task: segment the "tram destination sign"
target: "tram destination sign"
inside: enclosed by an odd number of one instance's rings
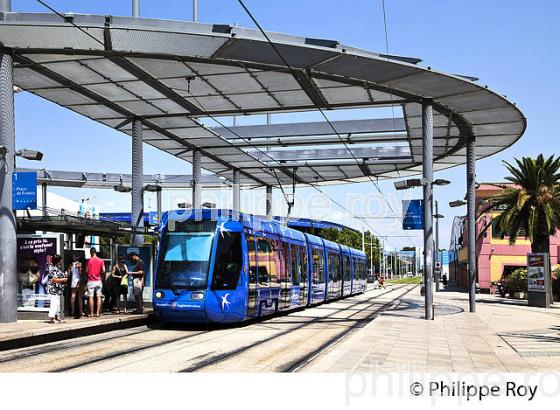
[[[37,209],[37,172],[14,172],[12,178],[12,203],[13,210],[18,210]]]
[[[424,227],[424,204],[423,200],[416,199],[418,200],[402,200],[402,230],[422,230]]]

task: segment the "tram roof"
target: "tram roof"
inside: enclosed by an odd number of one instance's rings
[[[227,177],[233,169],[241,170],[241,184],[262,185],[356,182],[377,178],[404,177],[420,173],[422,160],[421,103],[429,100],[434,106],[434,171],[465,163],[467,137],[476,136],[477,158],[489,156],[512,145],[525,131],[526,119],[518,108],[504,97],[477,83],[473,78],[439,72],[419,66],[420,59],[375,53],[343,45],[333,40],[300,37],[276,33],[267,33],[275,49],[259,31],[237,27],[155,19],[66,14],[63,19],[55,14],[35,13],[5,13],[0,15],[0,42],[14,52],[14,83],[23,89],[113,128],[131,134],[134,118],[144,123],[144,142],[190,163],[192,149],[201,149],[203,169]],[[396,118],[381,118],[326,122],[225,127],[209,127],[208,119],[226,116],[305,111],[363,108],[377,108],[395,106]],[[276,49],[291,66],[286,68]]]

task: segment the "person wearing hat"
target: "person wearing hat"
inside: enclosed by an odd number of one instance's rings
[[[136,309],[133,313],[143,313],[143,298],[144,276],[144,262],[135,251],[129,253],[130,260],[135,264],[132,270],[129,274],[133,279],[133,293],[136,303]]]

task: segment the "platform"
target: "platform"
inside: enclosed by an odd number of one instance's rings
[[[36,318],[19,320],[15,323],[5,324],[0,324],[0,351],[10,349],[17,348],[89,335],[146,324],[148,316],[151,310],[144,310],[145,314],[105,314],[98,318],[83,317],[80,319],[66,318],[64,322],[52,324],[48,323],[46,311],[43,318],[39,319]]]
[[[556,304],[550,309],[523,307],[523,301],[514,301],[495,295],[477,295],[477,313],[468,313],[468,294],[451,291],[435,293],[435,321],[424,320],[424,303],[418,288],[392,305],[360,330],[342,341],[302,370],[308,372],[431,372],[438,371],[449,372],[464,371],[485,372],[512,372],[557,371],[560,367],[560,304]]]

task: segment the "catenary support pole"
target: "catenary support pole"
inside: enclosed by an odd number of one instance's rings
[[[157,224],[159,225],[161,224],[162,210],[162,191],[161,186],[156,192],[156,206]]]
[[[132,169],[131,174],[132,186],[131,197],[132,205],[131,220],[133,232],[132,241],[132,245],[142,245],[144,242],[144,236],[140,232],[144,226],[143,190],[143,130],[142,121],[135,119],[132,124]]]
[[[132,0],[132,16],[137,18],[140,17],[140,0]]]
[[[193,0],[193,22],[197,23],[198,21],[198,0]]]
[[[423,257],[424,267],[425,305],[425,320],[433,320],[433,290],[432,286],[433,276],[433,249],[434,245],[433,240],[433,110],[431,105],[427,103],[422,103],[422,148],[423,160],[422,165],[425,184],[423,187],[424,213],[424,253]]]
[[[373,234],[370,233],[370,274],[373,278],[375,276],[373,260]]]
[[[268,185],[266,187],[266,216],[268,219],[272,219],[272,211],[273,213],[272,206],[272,186]]]
[[[439,249],[439,221],[440,217],[439,216],[438,202],[436,199],[435,204],[435,212],[436,216],[435,221],[435,261],[439,267],[437,271],[434,276],[435,280],[435,288],[436,292],[440,292],[440,278],[442,270],[440,254]]]
[[[17,258],[16,233],[16,223],[12,203],[12,176],[15,164],[15,139],[14,116],[13,73],[13,59],[10,51],[4,50],[0,57],[0,143],[7,151],[5,157],[0,156],[0,323],[11,323],[17,321],[17,295],[16,262]],[[11,0],[1,0],[0,5],[0,12],[11,12]]]
[[[48,214],[47,207],[47,184],[46,182],[42,182],[41,186],[42,202],[42,214],[45,218]]]
[[[201,177],[201,153],[199,149],[194,149],[192,155],[192,205],[196,215],[197,219],[201,219],[202,196],[201,185],[200,181]]]
[[[234,169],[233,172],[233,193],[232,191],[233,196],[232,200],[233,204],[234,219],[238,220],[240,209],[240,173],[239,169]]]
[[[476,288],[476,206],[475,193],[476,195],[475,153],[476,145],[474,136],[467,140],[467,222],[468,232],[467,236],[468,242],[468,267],[469,289],[469,312],[476,312],[476,304],[475,300]]]

